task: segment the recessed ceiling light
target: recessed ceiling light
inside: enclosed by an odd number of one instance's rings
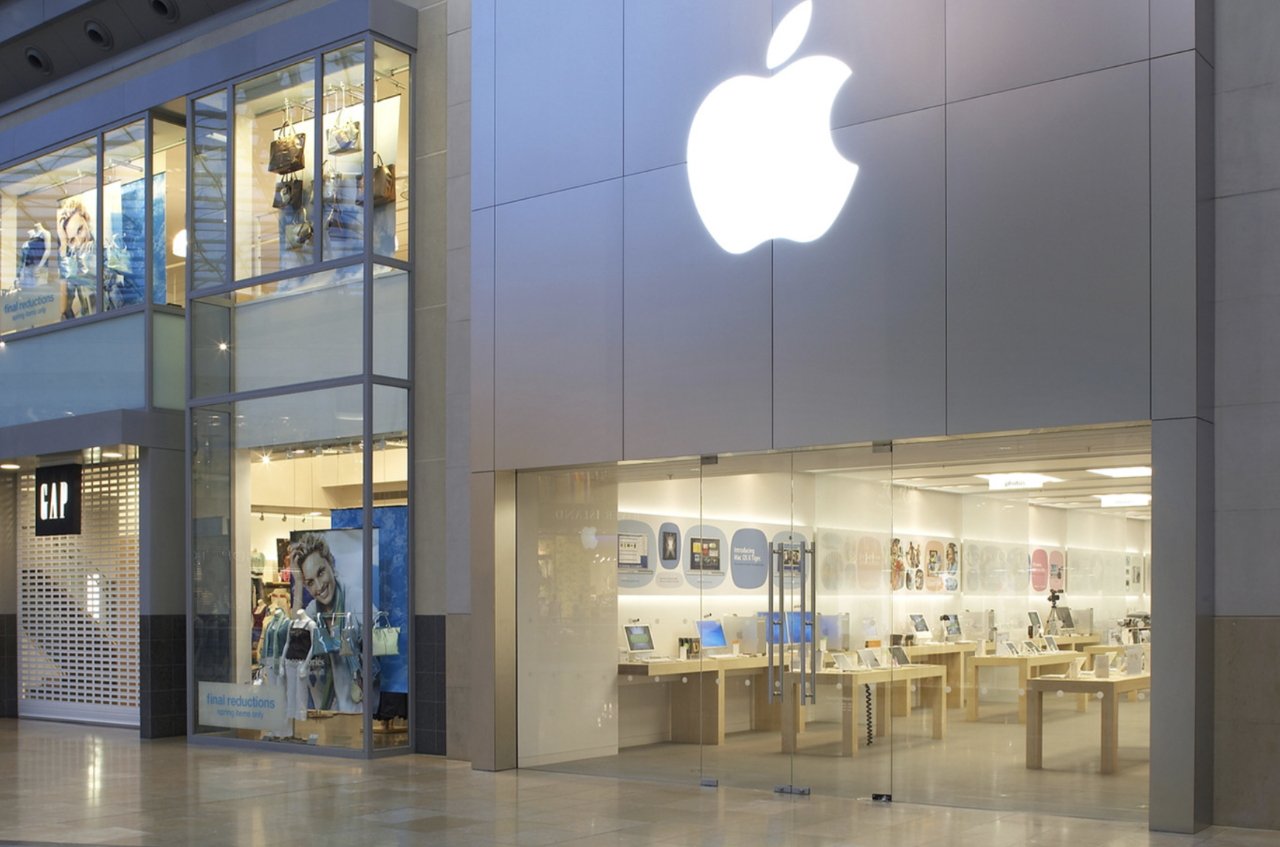
[[[1088,473],[1114,478],[1129,478],[1152,477],[1152,469],[1148,466],[1134,466],[1132,467],[1121,467],[1111,468],[1089,469]]]
[[[1102,508],[1121,508],[1150,505],[1152,498],[1151,494],[1129,493],[1121,494],[1104,494],[1094,495],[1099,501]]]
[[[102,451],[102,458],[109,459],[120,459],[124,457],[123,453],[114,451]]]
[[[1036,473],[1017,472],[1011,473],[978,474],[978,477],[987,480],[989,490],[995,491],[1004,490],[1020,490],[1041,489],[1046,483],[1055,482],[1062,482],[1060,478]]]
[[[0,464],[0,470],[9,471],[15,471],[20,470],[20,465],[11,463]]]

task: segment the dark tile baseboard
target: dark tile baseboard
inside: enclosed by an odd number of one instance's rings
[[[446,688],[445,615],[417,615],[415,619],[414,633],[415,641],[415,725],[413,748],[416,753],[446,755],[446,716],[445,712]]]
[[[186,735],[187,729],[186,615],[143,615],[140,619],[140,732],[141,738],[160,738]]]

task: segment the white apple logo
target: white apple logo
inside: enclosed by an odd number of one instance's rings
[[[692,122],[687,149],[688,174],[693,199],[702,221],[716,242],[729,253],[742,254],[775,237],[806,243],[823,236],[841,211],[857,176],[858,166],[841,157],[831,138],[830,115],[835,96],[853,71],[844,63],[830,56],[812,56],[798,60],[769,77],[742,75],[725,80],[710,92],[699,107]],[[807,32],[812,14],[812,0],[804,0],[783,18],[775,30],[766,54],[766,65],[771,71],[791,59]]]

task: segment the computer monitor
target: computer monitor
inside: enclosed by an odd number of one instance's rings
[[[770,612],[757,612],[757,618],[759,634],[763,637],[759,639],[763,644],[785,644],[787,640],[786,622],[782,612]],[[768,624],[772,613],[772,624]]]
[[[794,644],[809,643],[813,641],[814,617],[814,612],[803,612],[803,625],[801,624],[802,612],[790,611],[786,613],[787,631],[787,639]]]
[[[655,649],[653,638],[649,625],[624,625],[624,631],[627,641],[629,652],[633,654],[652,653]]]
[[[1058,606],[1053,612],[1062,628],[1068,630],[1072,630],[1076,627],[1069,607]]]
[[[723,626],[719,620],[710,619],[696,620],[696,626],[703,651],[710,655],[727,652],[729,646]]]
[[[820,637],[826,639],[827,649],[836,650],[849,648],[850,617],[848,613],[839,613],[835,614],[819,613],[818,617]]]

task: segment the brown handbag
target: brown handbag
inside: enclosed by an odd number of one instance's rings
[[[302,170],[305,166],[305,150],[306,134],[297,132],[291,120],[288,106],[286,105],[284,124],[276,131],[276,136],[270,143],[270,152],[268,170],[273,173],[283,175]]]
[[[395,165],[385,165],[380,155],[374,152],[373,181],[373,204],[377,206],[394,203],[396,199],[395,178]]]

